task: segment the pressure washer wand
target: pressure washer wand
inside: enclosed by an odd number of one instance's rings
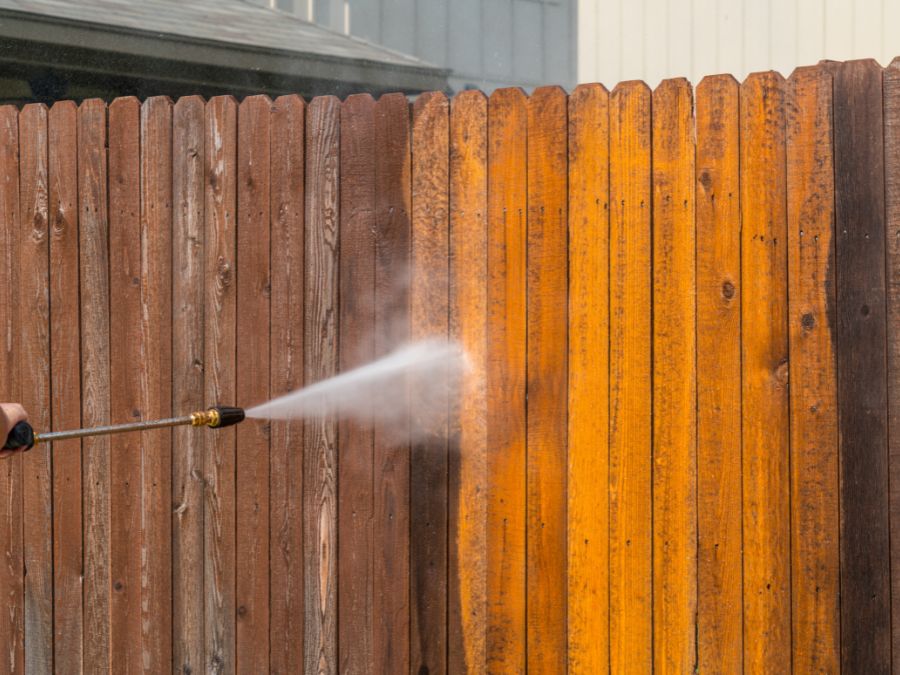
[[[26,422],[19,422],[10,433],[2,449],[7,450],[24,448],[29,449],[36,444],[132,431],[141,431],[162,428],[190,425],[196,427],[222,428],[236,424],[246,419],[243,408],[224,406],[215,406],[203,411],[195,412],[185,416],[178,417],[73,430],[35,434],[30,424]]]

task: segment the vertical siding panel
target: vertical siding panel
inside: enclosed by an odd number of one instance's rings
[[[825,0],[825,46],[823,57],[828,59],[843,60],[852,58],[854,49],[853,38],[853,19],[854,3],[843,0]]]
[[[825,30],[826,8],[824,0],[797,0],[797,12],[796,31],[790,38],[796,41],[796,52],[798,63],[807,64],[816,62],[825,55]]]
[[[742,43],[743,47],[743,64],[744,72],[751,72],[772,68],[772,35],[770,19],[770,5],[766,2],[751,1],[743,3],[743,15],[740,22],[743,35]]]
[[[714,71],[720,73],[734,73],[741,77],[746,71],[746,65],[744,55],[744,46],[745,36],[743,14],[745,0],[733,0],[726,2],[718,2],[715,23],[715,30],[717,37],[717,53]],[[698,65],[701,70],[705,67]]]
[[[645,13],[640,29],[643,34],[644,44],[643,66],[640,72],[632,71],[626,77],[640,77],[653,86],[666,77],[670,76],[669,49],[671,42],[680,42],[683,37],[670,35],[668,21],[671,10],[669,0],[664,0],[655,4],[650,11]]]
[[[600,85],[581,85],[569,97],[568,159],[569,261],[568,314],[568,422],[567,535],[568,670],[571,674],[609,672],[609,372],[609,93]]]
[[[596,33],[592,34],[591,39],[596,39],[599,32],[604,26],[608,26],[609,30],[604,32],[604,40],[599,40],[597,80],[604,82],[611,86],[622,79],[623,62],[622,45],[624,37],[621,30],[622,18],[622,0],[596,0],[598,4],[598,15],[600,19],[595,27]]]
[[[17,323],[19,346],[17,372],[21,382],[20,401],[30,413],[30,423],[37,429],[50,429],[50,384],[48,184],[47,108],[42,105],[28,105],[20,112],[20,216],[17,252],[19,259],[29,261],[19,281],[19,307],[24,308]],[[25,454],[22,461],[23,481],[23,518],[25,586],[25,667],[28,672],[51,672],[53,667],[53,593],[51,477],[50,450],[48,446],[40,446]]]
[[[526,429],[525,406],[526,339],[525,312],[526,211],[527,205],[526,162],[527,100],[521,89],[496,90],[490,98],[488,109],[488,282],[487,434],[489,453],[487,469],[487,606],[486,669],[493,671],[525,672],[525,441]]]
[[[650,90],[641,81],[619,84],[611,95],[610,120],[610,348],[610,450],[609,471],[610,511],[610,667],[615,673],[626,667],[642,673],[652,670],[652,614],[651,379],[651,145]]]
[[[683,73],[679,72],[678,74],[686,74],[699,83],[702,77],[709,72],[722,72],[718,62],[717,46],[719,41],[717,18],[717,0],[692,0],[693,16],[691,31],[691,66]]]

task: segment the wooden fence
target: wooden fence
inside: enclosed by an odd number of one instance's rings
[[[214,403],[249,405],[368,360],[411,338],[448,333],[465,343],[474,365],[450,427],[412,445],[365,425],[329,419],[300,424],[249,422],[221,432],[185,429],[57,443],[0,463],[0,672],[345,672],[350,673],[567,672],[900,672],[900,62],[884,70],[869,60],[752,75],[741,85],[729,76],[663,82],[653,93],[642,83],[560,89],[422,95],[411,108],[403,96],[331,98],[157,99],[0,108],[0,399],[24,401],[38,429],[59,429],[183,413]]]

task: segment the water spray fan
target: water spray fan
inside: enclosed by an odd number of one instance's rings
[[[203,411],[195,412],[185,416],[72,430],[51,432],[36,434],[28,422],[20,422],[11,431],[2,450],[29,449],[37,444],[133,431],[141,431],[179,426],[207,427],[217,429],[234,425],[246,419],[244,408],[225,406],[215,406]]]

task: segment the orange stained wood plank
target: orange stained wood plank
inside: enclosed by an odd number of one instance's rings
[[[20,221],[18,232],[17,257],[30,263],[23,268],[18,284],[20,308],[28,308],[19,314],[16,333],[19,344],[17,362],[20,381],[19,399],[29,412],[32,425],[38,429],[50,429],[50,372],[48,186],[48,109],[40,103],[24,106],[20,114]],[[44,444],[23,456],[23,521],[25,580],[25,667],[28,672],[51,672],[53,663],[53,628],[52,493],[50,448]]]
[[[236,285],[239,323],[254,329],[237,331],[236,366],[236,391],[242,401],[266,401],[269,397],[269,337],[267,328],[270,324],[270,117],[271,101],[265,95],[245,98],[238,110],[237,187],[237,267]],[[269,436],[268,429],[258,420],[237,426],[236,507],[236,671],[241,672],[267,672],[269,668]]]
[[[751,75],[741,86],[741,101],[742,317],[742,429],[744,668],[751,672],[773,672],[790,662],[791,647],[788,374],[786,183],[784,102],[786,86],[782,76],[772,72]]]
[[[236,240],[235,222],[236,212],[237,104],[232,97],[215,97],[206,104],[205,159],[205,189],[204,279],[204,385],[205,401],[226,404],[236,401],[235,365],[236,333],[236,286],[235,282]],[[205,670],[232,674],[235,669],[235,624],[237,607],[235,598],[235,430],[229,428],[204,436],[204,561],[204,610]]]
[[[703,78],[696,90],[696,217],[697,373],[697,485],[698,546],[697,573],[697,655],[700,672],[740,672],[743,657],[742,640],[741,380],[740,273],[739,97],[741,91],[736,80],[728,75]]]
[[[448,672],[479,672],[484,670],[486,657],[487,507],[486,481],[489,452],[486,417],[487,405],[485,376],[487,352],[488,237],[487,224],[487,99],[481,92],[462,92],[452,100],[450,111],[450,333],[465,349],[471,368],[451,393],[458,395],[450,404],[451,413],[458,412],[458,418],[451,417],[450,476],[449,587]]]
[[[569,98],[568,159],[569,163],[568,420],[567,536],[568,546],[568,666],[570,674],[609,672],[609,394],[609,93],[600,85],[580,85]]]
[[[272,241],[277,242],[271,249],[271,281],[270,378],[273,397],[295,390],[303,384],[303,353],[305,344],[303,332],[305,175],[304,168],[306,104],[299,96],[282,96],[275,101],[271,121],[271,185]],[[303,428],[300,422],[273,424],[271,430],[270,535],[270,669],[274,672],[299,672],[303,663],[303,519]]]
[[[447,672],[448,448],[446,372],[427,382],[413,382],[411,395],[413,400],[425,401],[424,416],[411,415],[414,437],[411,448],[410,475],[411,486],[410,505],[410,672]],[[430,92],[417,97],[412,113],[412,204],[410,289],[411,339],[444,338],[448,336],[449,310],[448,300],[449,212],[449,103],[444,93]],[[433,400],[428,389],[436,384],[443,389]]]
[[[110,424],[110,380],[109,269],[108,242],[107,107],[103,101],[93,99],[83,102],[79,108],[78,138],[80,288],[82,425],[87,427]],[[110,518],[111,500],[109,437],[101,436],[83,439],[84,533],[84,588],[84,670],[90,672],[106,671],[111,668],[110,624],[111,620]]]
[[[141,326],[141,184],[140,103],[136,97],[115,99],[109,108],[109,187],[110,207],[109,220],[110,278],[110,341],[117,348],[110,350],[110,416],[113,423],[125,423],[142,419],[141,392],[141,373],[144,349]],[[111,596],[111,657],[124,674],[142,671],[141,579],[142,575],[141,450],[141,433],[110,435],[110,570],[113,592]]]
[[[610,401],[610,457],[609,461],[610,511],[610,665],[613,672],[650,672],[652,664],[652,618],[651,379],[651,145],[650,90],[641,81],[618,84],[610,98]]]
[[[526,169],[527,100],[521,89],[499,89],[490,96],[488,110],[488,294],[487,417],[489,453],[487,471],[487,607],[486,668],[493,672],[523,672],[525,668],[525,374],[526,351],[525,298],[526,223],[527,194]]]
[[[49,118],[50,312],[51,416],[54,430],[77,428],[81,426],[80,346],[79,317],[78,191],[77,168],[77,108],[73,102],[60,102],[51,107]],[[54,651],[56,673],[82,673],[83,639],[82,579],[83,566],[82,525],[82,453],[79,439],[52,444],[53,479]]]
[[[697,511],[696,474],[697,470],[695,249],[694,132],[692,89],[687,80],[664,80],[653,93],[653,524],[654,672],[680,673],[693,671],[696,667],[697,556]]]
[[[836,672],[840,670],[839,541],[837,400],[833,323],[835,312],[833,261],[834,183],[832,145],[832,77],[824,68],[798,68],[788,82],[787,145],[788,291],[789,309],[791,432],[791,494],[792,666],[796,672]]]

